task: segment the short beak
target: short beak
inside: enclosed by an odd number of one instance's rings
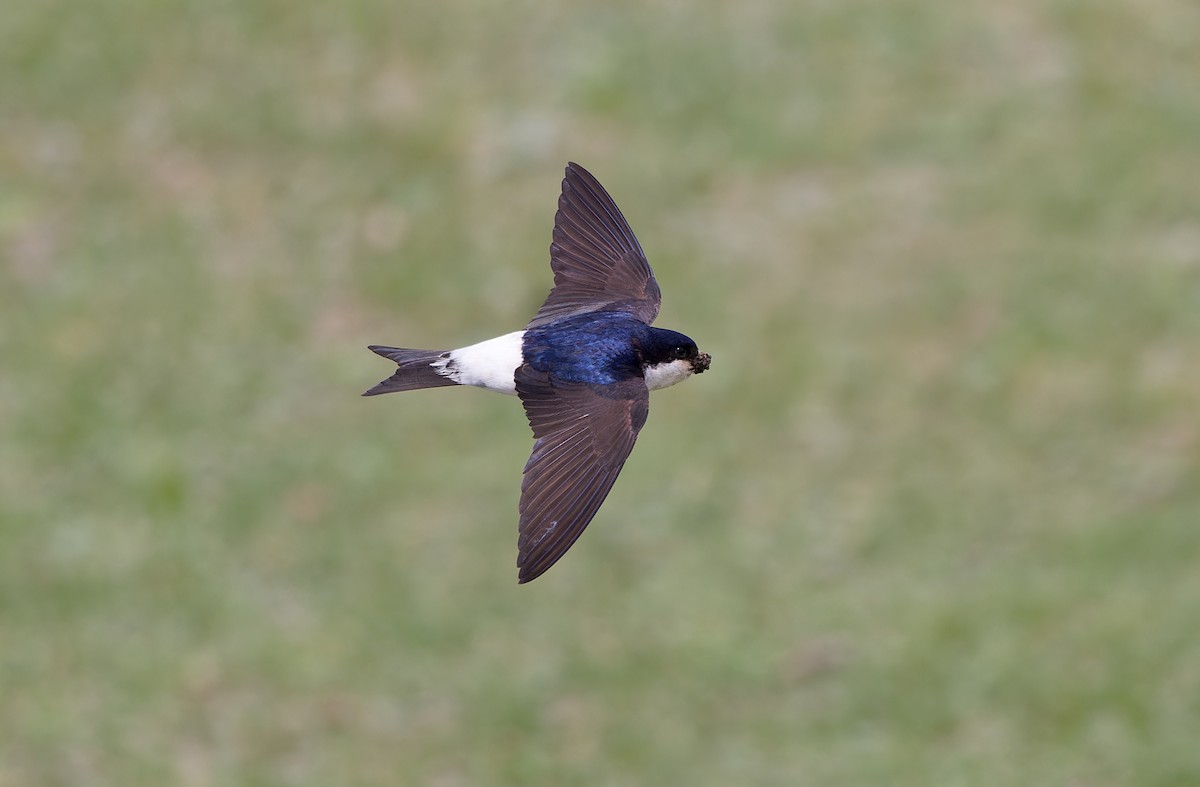
[[[697,358],[693,361],[693,370],[695,374],[699,374],[709,369],[711,364],[711,355],[707,353],[700,353]]]

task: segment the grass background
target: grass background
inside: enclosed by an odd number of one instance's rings
[[[1192,785],[1200,783],[1200,147],[1200,10],[1191,2],[675,2],[539,3],[100,0],[8,4],[0,25],[0,785],[598,784],[927,785]],[[356,395],[390,372],[364,345],[456,346],[518,328],[550,286],[546,251],[562,165],[571,158],[594,170],[632,220],[666,292],[660,324],[687,332],[715,357],[712,373],[654,396],[650,421],[616,489],[581,542],[552,572],[528,587],[515,584],[516,501],[530,436],[515,401],[465,389],[361,400]]]

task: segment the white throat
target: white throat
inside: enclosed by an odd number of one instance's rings
[[[683,381],[693,374],[693,366],[689,360],[673,360],[654,365],[644,367],[644,375],[647,386],[650,390],[656,390],[668,387]]]

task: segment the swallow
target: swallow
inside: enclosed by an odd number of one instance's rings
[[[525,329],[451,351],[424,350],[372,345],[368,349],[396,363],[393,375],[365,392],[363,396],[446,386],[474,386],[519,397],[536,441],[524,469],[519,506],[518,583],[527,583],[547,571],[577,540],[605,500],[648,417],[650,391],[674,385],[709,369],[712,358],[685,334],[651,326],[660,309],[661,291],[641,246],[618,207],[594,176],[573,161],[566,166],[549,251],[555,286]]]

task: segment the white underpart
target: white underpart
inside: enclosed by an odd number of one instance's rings
[[[522,346],[523,331],[517,331],[505,335],[452,351],[447,359],[436,361],[431,365],[441,374],[460,384],[480,387],[511,395],[516,395],[515,372],[523,363]]]
[[[644,368],[644,375],[647,386],[650,390],[656,390],[668,387],[683,381],[693,374],[693,367],[690,361],[684,360],[673,360]]]

